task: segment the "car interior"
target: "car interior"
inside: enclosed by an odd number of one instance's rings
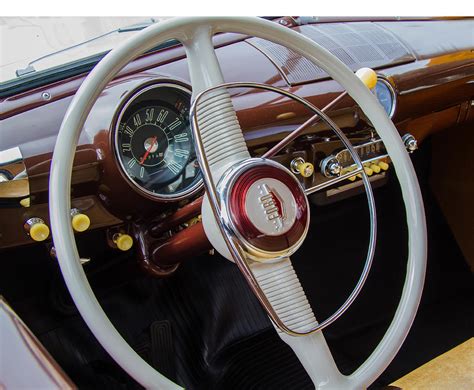
[[[109,52],[38,72],[30,71],[0,85],[0,275],[2,366],[0,388],[20,388],[26,383],[50,383],[44,387],[101,389],[178,388],[200,389],[425,388],[473,388],[474,271],[474,18],[399,18],[299,17],[221,18],[172,18],[144,27]]]

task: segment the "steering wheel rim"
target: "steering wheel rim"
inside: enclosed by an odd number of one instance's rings
[[[414,169],[396,129],[374,97],[352,71],[330,53],[309,39],[294,31],[269,21],[255,18],[184,18],[174,19],[151,26],[137,34],[110,52],[91,72],[78,90],[65,115],[58,136],[52,160],[49,191],[50,197],[50,216],[53,237],[62,274],[79,311],[92,332],[102,345],[124,370],[145,387],[180,388],[141,359],[116,330],[102,309],[91,289],[80,261],[69,216],[71,176],[74,153],[80,133],[87,116],[102,90],[125,65],[160,42],[172,39],[179,39],[186,48],[194,94],[224,81],[209,37],[218,32],[233,32],[256,36],[285,46],[304,56],[321,68],[342,85],[358,104],[377,130],[390,156],[400,183],[407,214],[409,252],[406,277],[401,298],[393,320],[378,346],[365,362],[349,377],[334,371],[334,363],[321,332],[311,335],[310,343],[302,337],[279,336],[293,348],[317,388],[359,388],[371,384],[388,365],[400,348],[413,322],[421,296],[426,265],[426,226],[422,198]],[[308,345],[314,348],[314,353],[308,352]],[[229,165],[222,164],[222,171]],[[316,360],[321,366],[315,367]]]

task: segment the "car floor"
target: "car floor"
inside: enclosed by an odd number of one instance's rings
[[[217,256],[201,256],[183,263],[175,275],[167,279],[152,279],[139,271],[131,255],[117,255],[102,246],[103,235],[92,232],[79,237],[79,252],[94,259],[86,267],[90,280],[102,306],[124,338],[151,364],[172,379],[190,389],[313,389],[309,378],[288,346],[281,341],[235,265]],[[75,383],[81,388],[139,388],[138,384],[116,365],[91,334],[69,298],[57,265],[48,255],[47,247],[28,247],[2,253],[1,292]],[[428,268],[422,302],[413,326],[398,355],[371,388],[382,387],[473,336],[474,315],[472,275],[433,197],[427,179],[420,182],[424,196],[429,232]],[[407,234],[403,206],[397,182],[392,179],[386,186],[375,191],[379,225],[376,255],[369,279],[357,300],[341,319],[323,332],[341,372],[349,374],[367,358],[380,340],[394,313],[401,293],[405,271]],[[292,260],[317,317],[322,320],[336,310],[353,288],[360,274],[367,250],[368,230],[366,199],[362,195],[324,207],[312,206],[312,225],[308,238]],[[420,177],[429,177],[429,143],[414,159]]]

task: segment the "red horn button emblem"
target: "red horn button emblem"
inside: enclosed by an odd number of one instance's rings
[[[305,232],[308,219],[308,207],[306,197],[300,185],[291,174],[282,169],[269,165],[261,165],[246,170],[236,179],[229,193],[229,209],[233,223],[240,235],[256,248],[269,252],[280,252],[291,248],[298,243]]]
[[[267,193],[259,198],[259,199],[268,220],[272,220],[277,219],[282,220],[283,216],[282,203],[274,191],[270,190],[267,184],[264,184],[258,187],[262,189]]]

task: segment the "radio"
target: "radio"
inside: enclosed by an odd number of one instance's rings
[[[363,164],[365,173],[369,176],[369,179],[373,188],[379,187],[386,183],[387,179],[387,172],[390,167],[390,160],[384,145],[380,138],[370,138],[369,140],[358,145],[354,145],[354,148],[358,154]],[[323,191],[317,192],[310,197],[311,201],[319,205],[331,203],[335,201],[344,199],[360,193],[364,191],[362,184],[362,176],[360,173],[349,177],[345,180]],[[344,148],[324,158],[320,163],[320,175],[330,178],[334,178],[354,171],[357,167],[349,151]]]
[[[357,168],[349,151],[337,137],[325,138],[314,138],[308,137],[304,143],[299,142],[297,147],[285,156],[275,156],[274,159],[291,169],[299,179],[313,203],[320,205],[327,204],[364,192],[360,173],[349,174]],[[391,162],[384,145],[379,136],[371,129],[366,129],[347,136],[360,158],[365,171],[374,189],[386,183]],[[417,149],[416,139],[410,134],[405,134],[402,139],[409,153]]]

